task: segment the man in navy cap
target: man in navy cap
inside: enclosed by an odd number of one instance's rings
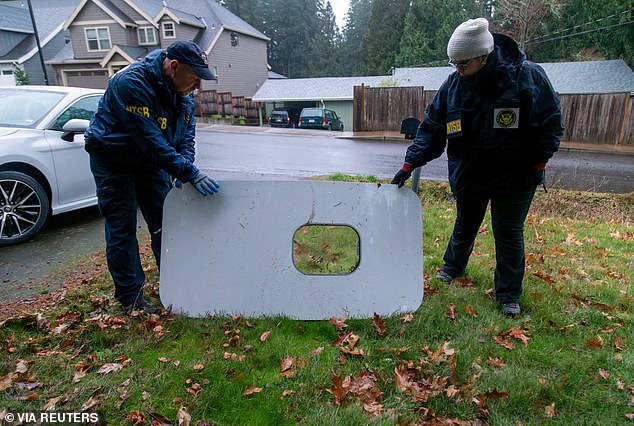
[[[200,86],[201,79],[210,80],[215,79],[208,66],[206,54],[193,41],[176,41],[165,50],[161,49],[149,53],[142,61],[132,64],[113,75],[85,134],[85,148],[90,156],[90,165],[96,184],[99,209],[105,220],[106,257],[115,288],[115,297],[121,304],[126,315],[137,309],[149,313],[156,313],[156,309],[144,299],[142,290],[145,280],[138,249],[136,234],[137,220],[137,206],[141,210],[151,236],[151,245],[157,264],[160,268],[162,216],[164,200],[174,181],[180,186],[181,182],[189,182],[204,196],[216,193],[220,186],[195,166],[195,104],[191,93]]]

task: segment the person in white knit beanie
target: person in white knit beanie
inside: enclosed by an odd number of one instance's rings
[[[537,187],[544,183],[546,163],[558,149],[563,132],[559,102],[545,72],[539,65],[529,61],[512,38],[489,31],[489,22],[484,18],[468,19],[456,27],[447,44],[449,63],[455,70],[446,79],[425,111],[425,117],[407,151],[403,165],[391,182],[401,187],[409,179],[413,170],[440,156],[446,149],[448,161],[448,178],[456,203],[456,218],[454,228],[436,277],[441,282],[448,284],[467,273],[467,264],[489,205],[495,245],[496,267],[493,278],[496,300],[500,303],[502,315],[519,317],[525,267],[524,238],[524,224]]]
[[[449,64],[457,69],[460,74],[464,76],[472,75],[478,72],[486,63],[487,57],[494,49],[494,41],[493,36],[489,30],[489,22],[484,18],[478,18],[476,19],[471,19],[459,25],[454,31],[447,45],[447,54],[449,58]]]
[[[494,41],[493,36],[489,31],[489,22],[484,18],[478,18],[476,19],[471,19],[459,25],[454,31],[447,45],[447,54],[451,61],[457,62],[467,60],[492,53],[494,46]]]

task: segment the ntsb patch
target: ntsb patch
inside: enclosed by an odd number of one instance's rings
[[[462,120],[458,119],[446,123],[447,130],[446,131],[447,135],[450,135],[459,133],[462,131],[461,126],[461,121]]]
[[[494,120],[493,127],[497,129],[517,129],[519,126],[519,116],[520,108],[495,108],[494,111]]]

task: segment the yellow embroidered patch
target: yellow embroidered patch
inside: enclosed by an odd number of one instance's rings
[[[460,119],[452,121],[448,122],[447,123],[447,134],[453,134],[461,132],[461,121]]]

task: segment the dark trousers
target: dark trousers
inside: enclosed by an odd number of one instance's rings
[[[487,206],[490,200],[493,233],[495,241],[496,265],[494,280],[496,298],[500,303],[519,302],[522,291],[522,285],[525,267],[524,244],[524,223],[535,193],[535,187],[516,192],[499,194],[492,194],[485,192],[468,192],[455,194],[457,209],[457,215],[452,235],[443,259],[445,263],[444,270],[453,277],[458,277],[464,274],[478,232],[485,215]]]
[[[115,298],[124,305],[132,304],[140,293],[145,280],[145,275],[142,268],[137,237],[137,207],[141,210],[151,236],[151,245],[157,264],[160,268],[161,238],[163,203],[171,186],[168,174],[160,169],[143,167],[135,163],[132,159],[121,156],[117,158],[91,153],[90,158],[90,165],[96,184],[99,210],[105,221],[106,256],[109,270],[113,279],[115,288]]]

